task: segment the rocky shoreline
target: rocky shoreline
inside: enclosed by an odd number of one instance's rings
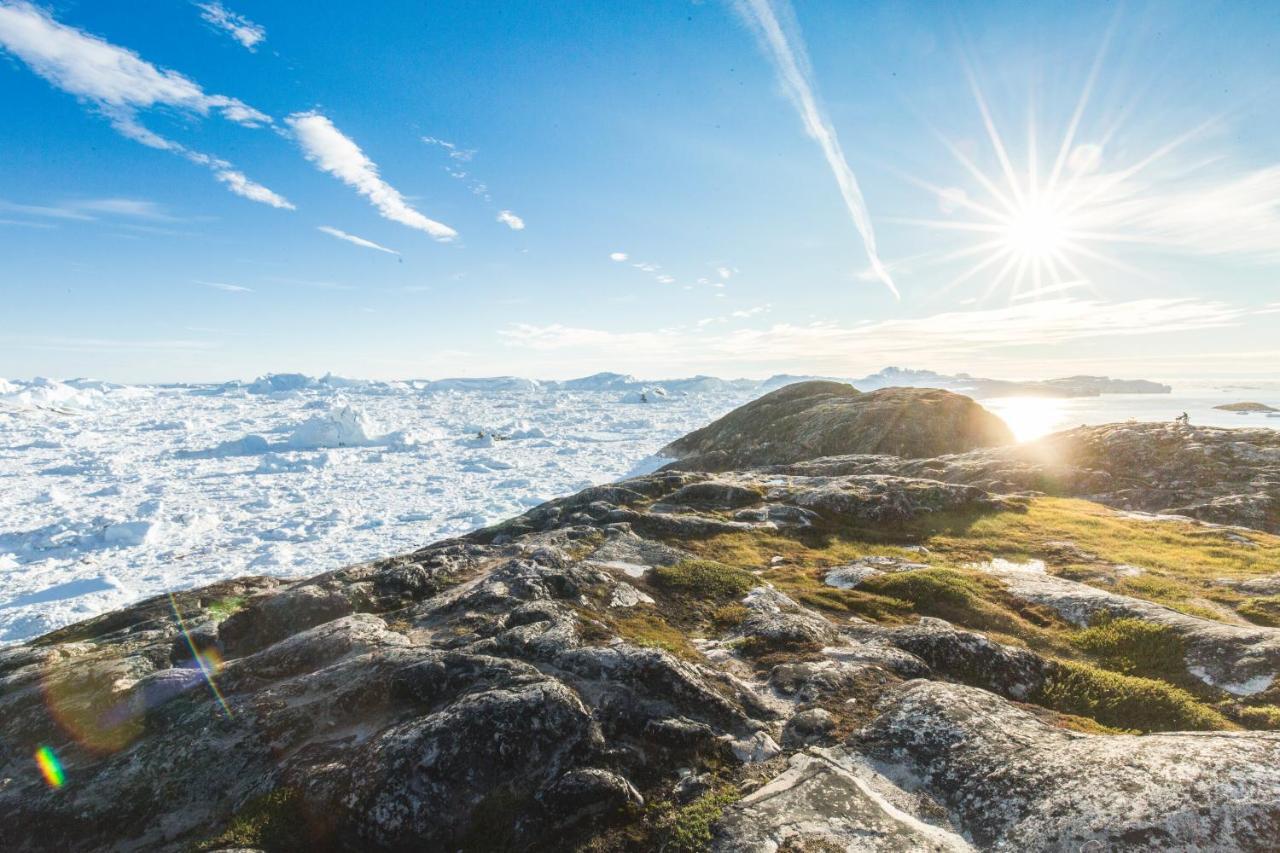
[[[1275,432],[1129,424],[1071,430],[1030,445],[1012,445],[982,409],[960,395],[914,388],[863,395],[806,382],[766,396],[672,446],[683,455],[666,470],[551,501],[503,524],[406,554],[290,582],[256,576],[155,599],[0,651],[0,836],[12,850],[1056,850],[1273,849],[1280,826],[1280,630],[1266,621],[1280,550],[1280,437]],[[31,757],[47,748],[63,781],[41,778]]]

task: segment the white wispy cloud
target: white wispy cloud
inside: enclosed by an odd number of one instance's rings
[[[89,221],[96,218],[88,213],[69,205],[29,205],[0,200],[0,210],[40,217],[73,220]]]
[[[320,169],[339,179],[368,199],[383,217],[424,232],[441,242],[456,238],[457,233],[453,228],[429,218],[409,206],[400,193],[383,180],[375,163],[369,159],[354,141],[340,132],[328,118],[317,111],[293,113],[286,120],[308,159]]]
[[[159,105],[204,115],[216,110],[230,120],[250,127],[270,123],[270,117],[232,97],[205,93],[199,85],[177,72],[158,68],[131,51],[54,20],[46,12],[23,0],[7,0],[0,4],[0,44],[24,62],[36,73],[58,88],[94,104],[115,123],[129,127],[135,123],[137,111]]]
[[[29,205],[0,200],[0,211],[7,211],[45,218],[80,221],[94,221],[104,217],[121,217],[170,222],[179,221],[177,217],[170,214],[159,204],[151,200],[123,198],[101,198],[97,199],[73,199],[54,205]]]
[[[1280,164],[1242,174],[1215,179],[1139,182],[1101,174],[1082,185],[1082,191],[1093,196],[1089,226],[1105,236],[1098,238],[1149,244],[1177,252],[1213,256],[1234,255],[1265,262],[1280,261]]]
[[[272,118],[233,97],[207,93],[196,83],[178,72],[156,67],[132,51],[54,20],[48,13],[24,0],[0,0],[0,44],[53,86],[92,106],[122,135],[146,146],[175,153],[215,171],[217,178],[240,196],[281,207],[290,207],[280,196],[243,178],[226,160],[194,150],[154,132],[140,123],[140,111],[161,107],[203,117],[215,112],[230,121],[250,128],[272,124]],[[224,175],[237,175],[241,180],[232,180]]]
[[[151,200],[124,198],[105,198],[101,199],[89,199],[70,203],[75,210],[161,221],[173,221],[177,218],[167,213],[159,204]]]
[[[221,2],[215,1],[195,4],[201,11],[201,16],[203,20],[223,30],[248,50],[252,52],[256,50],[256,46],[266,38],[265,28],[251,21],[244,16],[226,9]]]
[[[18,220],[4,218],[0,218],[0,225],[25,227],[41,229],[49,229],[58,227],[55,224],[46,222]]]
[[[746,319],[769,312],[773,309],[771,304],[764,304],[745,309],[736,310],[728,314],[704,318],[697,321],[695,327],[704,328],[711,325],[730,323],[735,320]]]
[[[215,173],[215,177],[226,185],[232,192],[245,198],[272,206],[280,209],[295,210],[296,206],[282,196],[262,185],[249,179],[242,173],[233,169],[221,169]]]
[[[355,245],[399,256],[399,252],[358,236],[350,234],[334,227],[328,226],[318,226],[318,230],[322,232]]]
[[[454,143],[438,138],[429,136],[424,136],[420,139],[426,144],[436,146],[443,148],[451,159],[461,162],[468,162],[473,159],[476,153],[476,149],[465,149],[460,147]]]
[[[509,210],[503,210],[496,217],[497,221],[508,226],[513,230],[522,230],[526,227],[523,219]]]
[[[196,284],[225,292],[238,293],[252,293],[253,289],[243,286],[229,283],[195,280]]]
[[[457,144],[434,136],[422,136],[421,141],[427,145],[439,148],[447,154],[449,161],[444,167],[445,172],[451,177],[463,183],[471,193],[484,201],[487,205],[494,205],[493,198],[488,185],[473,174],[468,166],[478,153],[476,149],[464,148]],[[525,226],[524,220],[509,209],[501,209],[496,216],[497,221],[508,226],[513,230],[523,230]]]
[[[784,90],[798,112],[808,134],[818,143],[831,170],[850,216],[863,241],[868,258],[878,277],[897,298],[898,291],[888,271],[879,258],[874,231],[867,207],[854,173],[848,164],[835,131],[819,104],[811,80],[811,71],[802,39],[787,0],[734,0],[735,7],[757,37],[762,47],[772,61]]]
[[[576,358],[595,356],[603,359],[619,352],[647,353],[667,364],[730,366],[768,362],[772,368],[839,374],[858,364],[883,363],[889,359],[927,359],[932,363],[962,363],[984,353],[1022,347],[1070,343],[1090,339],[1167,334],[1237,325],[1249,314],[1246,310],[1211,300],[1155,298],[1115,302],[1061,298],[981,310],[948,312],[922,317],[847,325],[830,322],[804,324],[780,323],[761,328],[738,328],[711,335],[704,327],[693,336],[686,327],[672,327],[648,331],[614,331],[561,325],[514,324],[499,333],[508,344],[532,350],[570,353]]]
[[[626,263],[631,267],[649,275],[660,284],[668,285],[676,283],[677,279],[664,271],[661,265],[645,261],[631,261],[627,253],[618,251],[610,253],[609,258],[615,262]]]

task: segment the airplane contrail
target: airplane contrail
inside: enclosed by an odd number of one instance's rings
[[[786,0],[733,0],[733,5],[755,34],[774,65],[787,95],[799,113],[808,134],[818,143],[833,174],[851,218],[863,240],[872,270],[897,299],[900,293],[878,255],[874,231],[867,208],[856,178],[843,153],[836,132],[819,106],[810,81],[810,68],[794,16]]]

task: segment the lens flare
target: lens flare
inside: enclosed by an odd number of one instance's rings
[[[52,718],[57,721],[61,729],[87,749],[100,754],[115,753],[131,743],[142,733],[143,721],[138,714],[121,712],[128,695],[129,671],[123,661],[103,658],[90,667],[64,668],[52,667],[43,674],[42,685],[46,706]]]
[[[176,598],[169,592],[169,599],[178,626],[192,654],[195,663],[213,695],[228,718],[235,716],[216,684],[215,678],[222,666],[221,655],[216,648],[201,649],[197,648],[182,616]]]
[[[54,789],[60,789],[65,783],[65,773],[61,763],[53,749],[48,746],[40,746],[35,755],[35,759],[47,784]]]

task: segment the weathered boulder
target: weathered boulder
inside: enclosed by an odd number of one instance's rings
[[[939,682],[910,681],[889,696],[877,718],[850,744],[877,757],[892,775],[945,804],[954,822],[979,849],[1077,851],[1084,849],[1149,850],[1192,849],[1271,850],[1280,831],[1280,732],[1176,733],[1135,736],[1083,735],[1054,728],[998,697],[980,689]]]
[[[731,807],[716,824],[712,849],[729,853],[774,853],[781,850],[900,851],[967,851],[973,849],[958,834],[922,821],[890,803],[862,779],[821,753],[793,755],[787,770]]]

